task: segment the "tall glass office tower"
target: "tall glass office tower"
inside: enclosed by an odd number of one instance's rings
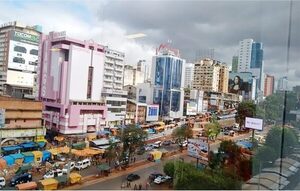
[[[185,60],[181,59],[178,54],[175,53],[177,52],[166,47],[163,47],[157,54],[157,55],[153,57],[152,76],[152,82],[154,86],[153,89],[153,104],[160,104],[160,116],[164,118],[179,118],[183,116],[183,100],[184,94],[183,90],[184,84],[184,68]]]
[[[252,45],[251,60],[250,68],[262,68],[263,56],[263,47],[262,43],[256,42],[255,41]]]

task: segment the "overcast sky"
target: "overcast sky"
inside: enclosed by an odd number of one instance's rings
[[[90,39],[126,53],[126,64],[133,64],[142,59],[146,59],[149,64],[157,46],[170,40],[173,47],[179,49],[183,58],[190,62],[194,61],[199,55],[209,49],[214,49],[214,57],[230,65],[232,57],[237,53],[239,41],[245,38],[251,38],[258,42],[262,42],[264,46],[264,55],[265,73],[273,75],[277,78],[287,75],[290,81],[290,87],[299,83],[300,75],[299,59],[300,47],[300,1],[293,2],[290,62],[287,73],[287,44],[289,13],[289,1],[176,1],[92,1],[78,1],[74,0],[64,1],[46,1],[29,0],[25,1],[0,1],[0,22],[4,23],[15,19],[27,24],[39,24],[43,26],[44,32],[65,30],[71,36],[83,39]],[[125,39],[126,34],[145,33],[147,37],[133,40]]]

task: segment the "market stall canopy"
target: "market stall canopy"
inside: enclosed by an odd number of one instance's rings
[[[82,176],[80,174],[73,172],[71,173],[70,174],[70,182],[73,184],[81,181]]]
[[[43,155],[42,160],[43,162],[46,161],[51,158],[51,152],[50,152],[46,150],[42,151]]]
[[[39,182],[42,186],[44,190],[56,190],[58,186],[58,181],[56,179],[52,178],[47,178],[49,179],[40,180]]]
[[[6,146],[1,148],[2,150],[7,152],[12,151],[16,151],[21,149],[23,148],[17,145],[13,145],[15,146]]]
[[[13,165],[15,161],[13,157],[9,156],[4,156],[3,158],[6,162],[6,163],[8,166],[12,166]]]
[[[21,159],[25,158],[24,157],[22,154],[18,153],[16,154],[14,154],[8,155],[14,158],[14,160]]]
[[[84,142],[78,142],[80,143],[76,143],[72,144],[72,149],[84,149],[86,147],[86,143]]]
[[[30,163],[34,161],[34,156],[32,152],[23,152],[22,154],[24,157],[24,161],[23,161],[25,164]]]
[[[106,171],[110,170],[110,166],[106,163],[103,164],[99,165],[98,164],[97,169],[99,169],[101,171]]]
[[[36,190],[37,186],[37,183],[35,182],[26,182],[28,183],[24,183],[16,185],[17,190]]]
[[[25,149],[33,149],[38,147],[38,144],[34,142],[25,142],[19,145],[21,146],[21,147]]]
[[[96,149],[90,148],[86,148],[82,150],[71,149],[73,150],[71,151],[74,155],[79,156],[92,156],[100,154],[102,154],[106,151],[103,149]]]
[[[154,160],[158,160],[161,159],[162,155],[162,152],[157,150],[151,152],[150,153],[148,153],[152,155]]]
[[[35,162],[41,162],[42,161],[43,153],[40,151],[32,151],[32,154],[33,152]]]
[[[60,142],[64,140],[64,137],[60,136],[55,136],[54,139],[55,140]]]
[[[1,170],[6,168],[7,166],[6,160],[5,160],[2,158],[0,158],[0,168]]]
[[[44,148],[46,146],[47,142],[37,142],[37,143],[39,147],[40,148]]]

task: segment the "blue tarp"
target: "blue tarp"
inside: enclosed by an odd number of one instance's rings
[[[8,146],[2,147],[2,150],[5,151],[15,151],[20,149],[23,148],[17,145],[13,145],[15,146]]]
[[[15,161],[13,157],[9,156],[4,156],[3,158],[6,162],[8,166],[12,166],[13,165]]]
[[[27,142],[20,144],[21,147],[26,148],[33,148],[37,147],[37,144],[34,142]]]
[[[251,149],[253,145],[251,142],[245,141],[238,141],[236,144],[241,147],[249,149]]]
[[[13,160],[19,159],[23,159],[24,157],[22,154],[18,153],[19,154],[15,154],[7,155],[12,157],[15,159]]]
[[[46,151],[42,151],[43,155],[42,160],[44,162],[51,158],[51,153],[49,151],[45,150]]]
[[[46,143],[47,142],[38,142],[38,146],[41,148],[45,147]]]
[[[106,130],[102,130],[104,131],[97,131],[99,132],[96,134],[101,135],[111,134],[111,132]]]
[[[22,153],[24,157],[24,159],[23,163],[27,164],[28,163],[32,163],[34,161],[34,157],[33,153],[29,152],[26,152]]]

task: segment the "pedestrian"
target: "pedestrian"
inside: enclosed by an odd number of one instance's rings
[[[140,182],[139,186],[139,190],[142,190],[142,184]]]
[[[131,182],[128,181],[129,188],[131,188]]]
[[[137,185],[135,183],[134,188],[134,190],[137,190]]]
[[[134,164],[136,160],[136,157],[134,157]]]
[[[126,187],[129,188],[129,181],[127,181]]]

